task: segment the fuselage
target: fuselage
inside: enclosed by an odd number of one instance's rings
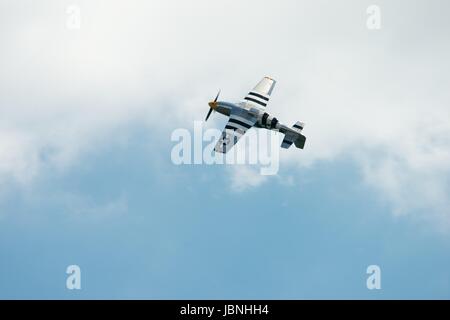
[[[234,103],[223,101],[218,101],[214,109],[216,111],[224,115],[229,116],[232,114],[240,114],[246,116],[250,115],[255,116],[257,120],[254,126],[258,128],[264,128],[270,130],[279,131],[283,133],[290,129],[284,125],[279,122],[277,118],[273,117],[263,110],[258,108],[250,107],[244,102],[240,102]]]

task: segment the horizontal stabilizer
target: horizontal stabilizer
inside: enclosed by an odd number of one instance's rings
[[[292,129],[289,128],[289,130],[285,132],[285,134],[281,147],[287,149],[294,143],[297,148],[303,149],[306,141],[306,137],[300,133],[304,127],[304,123],[300,122],[298,122],[293,125]]]
[[[292,145],[293,141],[289,139],[285,138],[287,137],[285,136],[281,145],[281,147],[287,149]]]
[[[303,129],[305,125],[305,123],[298,121],[293,125],[293,129],[299,132],[301,132]]]
[[[302,149],[303,149],[306,141],[306,137],[304,135],[300,134],[299,134],[298,138],[294,141],[296,147]]]

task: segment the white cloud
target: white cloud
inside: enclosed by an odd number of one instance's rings
[[[266,176],[260,174],[259,168],[254,167],[246,165],[236,165],[231,168],[230,172],[231,188],[234,192],[241,192],[249,189],[250,188],[258,187],[265,181],[270,177]]]
[[[17,181],[22,184],[28,184],[37,173],[39,165],[39,160],[33,146],[33,137],[21,132],[0,131],[0,176],[7,176]]]
[[[42,2],[26,1],[2,6],[0,17],[4,26],[0,31],[2,49],[0,56],[0,183],[12,180],[27,185],[38,175],[42,166],[51,166],[62,170],[76,161],[79,156],[99,145],[113,134],[120,135],[117,130],[134,121],[144,122],[152,129],[159,126],[191,126],[193,120],[203,119],[207,111],[206,103],[221,87],[223,100],[240,97],[264,75],[276,77],[278,84],[268,111],[287,124],[300,120],[306,122],[307,145],[305,151],[289,150],[281,159],[282,163],[305,167],[319,161],[348,156],[361,166],[365,181],[380,191],[380,195],[391,203],[395,211],[404,214],[418,210],[441,221],[450,221],[448,209],[450,130],[450,71],[448,35],[449,23],[438,18],[445,8],[430,5],[425,1],[379,1],[383,21],[381,31],[369,31],[366,27],[366,4],[351,0],[333,3],[326,1],[281,1],[261,5],[255,1],[136,1],[127,2],[99,1]],[[237,189],[260,185],[265,179],[253,175],[248,168],[237,168],[232,182]],[[82,11],[81,30],[66,30],[66,5],[77,3]]]

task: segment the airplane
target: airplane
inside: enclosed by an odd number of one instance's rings
[[[280,123],[276,118],[269,115],[265,110],[275,85],[276,81],[269,77],[264,77],[240,102],[234,103],[223,101],[218,101],[220,90],[214,100],[208,103],[210,108],[206,117],[205,122],[208,120],[213,110],[230,117],[214,149],[218,153],[227,153],[249,129],[253,127],[266,129],[280,132],[285,135],[280,147],[287,149],[294,143],[297,148],[303,149],[307,138],[301,134],[305,124],[299,121],[294,124],[291,128]]]

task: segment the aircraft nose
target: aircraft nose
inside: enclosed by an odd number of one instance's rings
[[[217,105],[217,102],[212,101],[208,103],[210,107],[210,108],[215,109]]]

